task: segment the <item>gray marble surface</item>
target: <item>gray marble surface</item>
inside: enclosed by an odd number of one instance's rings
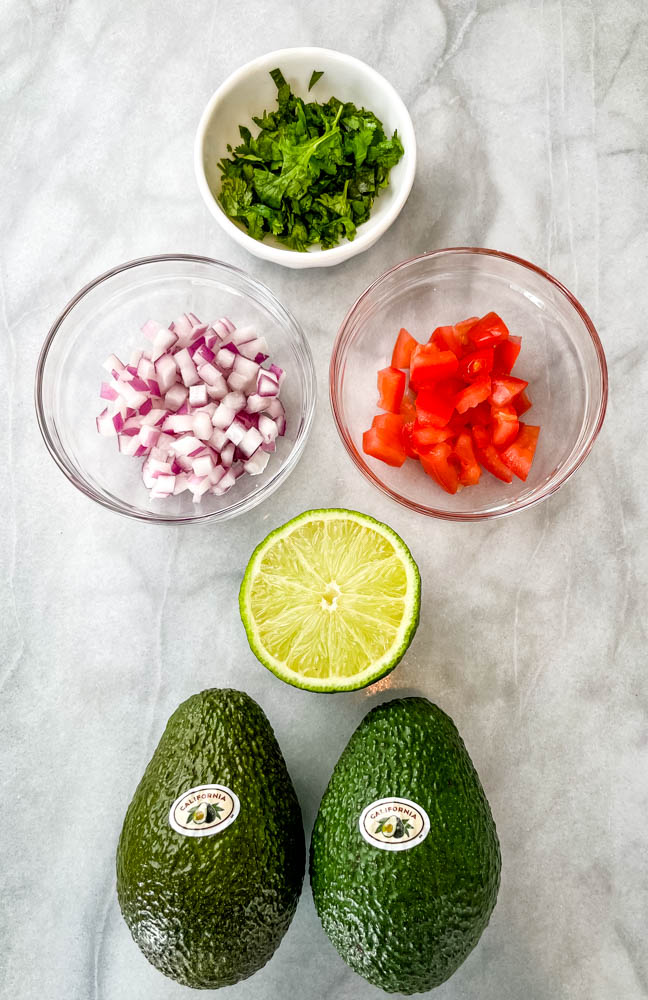
[[[419,634],[386,688],[427,694],[454,717],[480,772],[497,822],[503,853],[503,884],[491,924],[466,964],[435,995],[442,1000],[635,1000],[648,996],[647,883],[648,752],[645,612],[647,551],[646,350],[648,17],[637,0],[492,0],[290,3],[271,2],[2,0],[1,6],[0,365],[5,419],[0,422],[4,501],[0,529],[0,788],[0,996],[62,1000],[169,1000],[190,994],[149,966],[130,939],[115,897],[114,851],[125,809],[171,711],[190,693],[215,684],[243,687],[263,705],[277,732],[302,803],[307,832],[337,756],[364,713],[385,691],[326,698],[287,688],[262,669],[247,649],[235,601],[250,548],[272,527],[309,506],[347,504],[388,520],[409,542],[422,570],[426,593]],[[66,482],[43,449],[34,417],[31,389],[38,351],[52,319],[77,289],[100,272],[130,257],[177,250],[208,254],[247,268],[275,291],[307,329],[317,365],[320,396],[312,439],[294,476],[262,508],[228,526],[175,529],[129,523],[95,506]],[[553,499],[523,514],[481,526],[422,521],[377,494],[352,467],[336,435],[327,401],[327,362],[336,327],[353,298],[386,267],[421,250],[459,244],[487,245],[517,253],[551,270],[577,294],[599,328],[610,364],[611,396],[606,424],[587,464]],[[419,141],[419,167],[411,197],[397,223],[376,247],[331,272],[294,273],[253,259],[218,230],[198,196],[192,172],[192,138],[203,104],[226,74],[263,51],[296,44],[336,46],[371,62],[395,84],[411,110]],[[224,998],[378,998],[380,993],[349,971],[326,940],[306,886],[293,924],[270,965],[248,981],[221,992]]]

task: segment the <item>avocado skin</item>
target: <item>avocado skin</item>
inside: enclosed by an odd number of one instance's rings
[[[244,692],[212,689],[190,697],[174,712],[127,810],[117,852],[117,892],[122,913],[134,939],[150,963],[166,975],[189,987],[208,989],[231,985],[252,975],[271,958],[291,922],[301,892],[305,863],[305,844],[301,814],[295,791],[270,723],[259,705]],[[240,814],[231,826],[212,836],[192,838],[173,831],[168,820],[170,806],[179,795],[200,784],[222,784],[233,790],[240,799]]]
[[[336,765],[320,806],[311,841],[310,872],[314,901],[324,929],[337,951],[352,969],[383,991],[407,994],[427,991],[448,980],[477,944],[495,906],[500,879],[501,859],[497,834],[487,799],[463,742],[451,718],[425,698],[415,697],[390,701],[371,710],[355,732]],[[375,800],[390,796],[409,798],[427,811],[431,825],[426,840],[406,851],[393,852],[377,849],[361,838],[358,822],[363,809]]]

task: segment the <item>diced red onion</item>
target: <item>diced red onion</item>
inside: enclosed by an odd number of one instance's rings
[[[253,476],[261,474],[265,469],[270,457],[269,453],[260,448],[244,463],[244,468],[247,473]]]
[[[238,447],[241,452],[246,458],[250,458],[263,442],[263,438],[256,427],[250,427],[238,443]]]
[[[191,406],[198,407],[205,406],[208,399],[206,385],[203,383],[199,383],[195,385],[192,385],[189,390],[189,403]]]
[[[102,381],[101,385],[100,398],[113,401],[119,398],[117,391],[108,384]]]
[[[221,348],[216,355],[215,359],[216,363],[223,372],[229,372],[232,368],[237,355],[236,355],[230,350],[226,348]]]
[[[261,413],[258,419],[258,429],[262,437],[263,443],[267,444],[274,441],[278,434],[278,427],[276,422],[270,417],[267,414]]]
[[[221,402],[213,415],[211,420],[213,427],[218,428],[224,431],[230,426],[235,416],[235,411]]]
[[[260,397],[268,397],[277,396],[279,389],[278,380],[263,369],[260,369],[257,381],[257,392]]]
[[[211,419],[209,413],[200,411],[192,415],[193,425],[193,433],[200,441],[206,441],[211,437],[213,428]]]
[[[239,345],[239,352],[242,357],[255,361],[258,354],[263,355],[264,361],[268,354],[268,348],[265,338],[257,338]]]

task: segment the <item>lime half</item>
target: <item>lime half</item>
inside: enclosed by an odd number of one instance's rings
[[[399,662],[413,638],[419,619],[421,585],[418,567],[403,540],[388,526],[362,513],[343,509],[324,509],[305,512],[272,532],[254,551],[246,569],[239,596],[240,611],[252,651],[266,667],[287,683],[314,691],[345,691],[367,686],[390,672]]]

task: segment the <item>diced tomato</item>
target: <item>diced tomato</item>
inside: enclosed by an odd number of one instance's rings
[[[436,328],[430,338],[429,342],[435,345],[442,351],[449,350],[453,352],[457,358],[461,358],[463,351],[463,344],[454,326],[445,326]]]
[[[405,328],[401,328],[394,347],[391,364],[393,368],[404,369],[409,368],[411,355],[418,342],[409,333]]]
[[[502,451],[500,457],[503,463],[519,478],[524,481],[526,480],[533,460],[541,427],[520,423],[520,431],[515,441]]]
[[[510,483],[512,480],[512,473],[510,468],[501,460],[500,456],[492,443],[487,429],[480,426],[473,426],[472,433],[476,455],[483,467],[493,475],[505,482]]]
[[[492,387],[489,399],[492,404],[496,406],[504,406],[510,404],[514,397],[527,388],[528,382],[511,376],[498,376],[492,378]]]
[[[418,452],[412,441],[412,435],[414,431],[415,423],[413,421],[405,423],[402,430],[402,442],[408,457],[418,460],[419,456]]]
[[[419,426],[415,425],[411,435],[411,441],[414,448],[420,453],[436,445],[445,441],[454,436],[454,432],[447,426],[442,428],[425,426]]]
[[[451,461],[452,451],[451,446],[445,442],[435,446],[421,456],[421,463],[426,473],[435,479],[448,494],[455,494],[459,486],[459,475],[456,465]]]
[[[494,349],[494,362],[493,369],[500,374],[509,374],[511,371],[520,353],[521,347],[521,338],[509,334],[509,338],[497,344]]]
[[[459,477],[459,482],[463,485],[474,485],[480,480],[481,470],[474,451],[471,435],[468,431],[463,431],[458,436],[453,447],[453,452],[458,461],[460,466]]]
[[[378,401],[379,408],[395,413],[399,412],[405,391],[406,381],[406,376],[404,372],[394,367],[389,367],[378,371],[377,381],[380,397]]]
[[[485,349],[466,354],[460,362],[457,371],[457,376],[468,382],[472,382],[479,377],[490,373],[493,367],[494,361],[494,352],[492,348]]]
[[[402,415],[388,412],[388,413],[379,414],[375,415],[372,422],[372,426],[382,432],[382,436],[392,436],[399,437],[402,432],[405,421]]]
[[[508,329],[500,317],[495,312],[490,312],[483,317],[473,326],[467,331],[468,339],[478,348],[483,348],[494,346],[498,343],[508,338],[509,334]]]
[[[407,456],[402,441],[392,436],[383,436],[378,428],[373,427],[363,433],[363,451],[367,454],[380,460],[391,466],[398,467],[403,465]]]
[[[488,399],[491,392],[491,378],[487,375],[482,375],[459,392],[456,398],[456,409],[460,415],[470,408],[476,406],[480,403]]]
[[[532,407],[532,402],[527,394],[524,390],[513,398],[512,403],[519,417]]]
[[[415,395],[408,390],[405,394],[400,409],[400,414],[403,416],[406,423],[413,423],[416,418]]]
[[[468,338],[468,331],[479,321],[479,317],[474,316],[460,322],[454,326],[455,333],[464,349],[469,344]]]
[[[517,437],[519,429],[518,415],[515,408],[511,405],[500,407],[491,407],[492,418],[491,425],[491,432],[492,442],[495,447],[499,449],[505,448],[509,444]]]
[[[454,374],[458,365],[458,360],[454,353],[448,350],[441,351],[435,344],[418,345],[413,351],[410,362],[410,385],[416,391],[448,377]]]
[[[448,423],[454,410],[457,393],[463,385],[456,379],[447,379],[433,386],[424,388],[417,395],[416,403],[417,421],[421,426],[445,427]]]

